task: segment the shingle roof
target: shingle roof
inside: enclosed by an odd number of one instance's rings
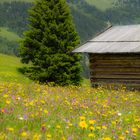
[[[96,53],[139,53],[140,51],[140,25],[127,25],[123,26],[115,26],[110,28],[104,32],[100,34],[96,37],[88,41],[83,45],[78,48],[77,48],[72,52],[79,52]]]

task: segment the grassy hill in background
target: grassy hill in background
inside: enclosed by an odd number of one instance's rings
[[[18,51],[17,50],[18,44],[20,40],[20,38],[16,33],[9,30],[7,29],[9,28],[4,27],[0,27],[0,53],[8,54],[13,55],[18,55]]]
[[[7,82],[14,82],[25,83],[29,83],[32,81],[30,80],[19,72],[19,69],[25,66],[28,66],[26,65],[21,63],[19,58],[13,56],[3,55],[5,54],[0,54],[0,81]]]
[[[17,34],[13,32],[8,30],[8,28],[1,27],[0,30],[0,37],[4,38],[10,41],[17,41],[17,43],[20,39],[20,38]]]
[[[90,5],[92,5],[103,11],[105,11],[107,9],[112,8],[116,0],[86,0],[86,2]]]

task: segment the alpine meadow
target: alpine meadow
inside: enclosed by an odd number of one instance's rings
[[[93,86],[92,75],[96,77],[98,72],[100,80],[103,75],[107,77],[102,79],[106,81],[111,78],[112,72],[116,72],[115,79],[122,81],[117,76],[118,72],[120,77],[125,76],[125,81],[134,81],[133,85],[139,83],[139,52],[133,58],[134,54],[127,53],[128,60],[121,60],[124,56],[118,55],[112,60],[113,54],[99,54],[75,53],[74,49],[78,49],[85,45],[81,50],[89,49],[88,44],[106,43],[104,41],[96,41],[90,38],[98,37],[107,31],[111,31],[112,27],[117,25],[118,29],[120,25],[133,24],[132,28],[137,33],[132,35],[131,39],[127,41],[129,47],[133,43],[140,43],[136,38],[139,34],[134,24],[140,24],[140,0],[34,0],[1,0],[0,3],[0,140],[140,140],[140,91],[134,88],[130,88],[121,83],[117,85],[112,83]],[[111,40],[106,42],[114,45],[117,41]],[[136,78],[129,79],[133,73]],[[123,25],[123,30],[130,34]],[[114,39],[124,37],[124,31],[121,36]],[[124,39],[117,44],[125,43]],[[118,35],[114,33],[110,38]],[[136,40],[130,43],[133,37]],[[135,25],[139,29],[140,26]],[[122,31],[119,28],[119,33]],[[105,51],[105,48],[100,49]],[[130,67],[125,68],[126,65]],[[123,50],[123,46],[120,48]],[[106,68],[108,73],[106,74]],[[139,48],[139,46],[134,48]]]

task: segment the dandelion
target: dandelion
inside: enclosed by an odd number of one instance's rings
[[[61,140],[65,140],[67,139],[63,136]]]
[[[93,131],[96,129],[92,126],[90,126],[90,130]]]
[[[83,121],[85,120],[85,117],[84,116],[80,116],[80,120]]]
[[[138,129],[136,128],[132,128],[132,131],[133,133],[137,133]]]
[[[86,129],[87,127],[87,123],[84,121],[80,121],[79,125],[82,129]]]
[[[72,123],[68,123],[68,126],[71,127],[74,125]]]
[[[6,94],[3,95],[4,98],[8,98],[10,96]]]
[[[140,129],[140,125],[137,125],[138,129]]]
[[[34,140],[40,140],[41,139],[41,135],[39,134],[34,134],[33,139]]]
[[[95,137],[95,134],[91,133],[90,134],[89,132],[88,137]]]
[[[124,132],[127,134],[129,134],[129,131],[127,130]]]
[[[45,137],[50,138],[52,137],[51,134],[46,134],[48,135]]]
[[[10,127],[8,127],[7,130],[11,132],[15,131],[14,130],[14,128]]]
[[[99,130],[101,130],[101,127],[99,126],[95,127]]]
[[[102,138],[102,140],[113,140],[109,137],[104,137],[106,138]]]
[[[6,104],[10,104],[12,102],[10,100],[6,100]]]
[[[111,121],[112,125],[116,125],[116,121],[112,121],[112,123]]]
[[[26,137],[27,136],[27,132],[22,132],[21,135],[22,137]]]
[[[89,120],[89,124],[92,125],[94,125],[96,121],[94,120]]]
[[[62,127],[59,125],[57,125],[56,128],[59,129]]]
[[[104,125],[103,124],[102,129],[106,130],[108,128]]]
[[[45,109],[44,112],[46,114],[48,114],[48,110]]]
[[[41,102],[44,106],[45,102],[44,99],[43,101],[42,99]]]
[[[119,136],[119,140],[125,140],[125,137],[123,136]]]

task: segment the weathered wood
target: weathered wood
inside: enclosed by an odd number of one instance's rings
[[[90,65],[91,73],[90,71],[91,77],[91,83],[95,85],[105,83],[111,83],[124,84],[128,86],[137,87],[139,86],[140,88],[140,54],[90,54]]]
[[[95,64],[96,66],[96,64],[105,65],[109,65],[113,64],[118,65],[140,65],[140,61],[137,59],[135,60],[91,60],[90,62],[91,64]]]
[[[119,60],[117,59],[121,60],[125,60],[126,59],[130,60],[134,60],[138,59],[139,61],[140,57],[140,54],[134,54],[130,53],[132,54],[128,53],[126,54],[89,54],[89,60],[95,59],[100,60]]]

